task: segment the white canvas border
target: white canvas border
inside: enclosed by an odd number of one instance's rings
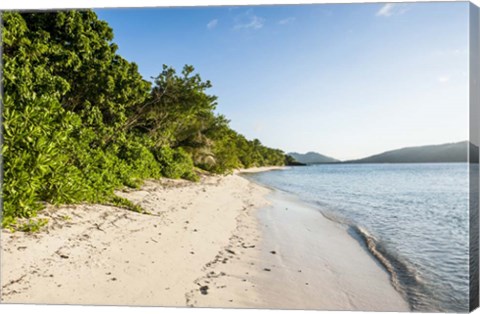
[[[20,10],[80,8],[155,7],[207,6],[248,5],[273,5],[325,3],[373,3],[396,2],[471,2],[480,7],[480,0],[465,1],[461,0],[437,0],[433,1],[427,0],[386,1],[366,0],[332,0],[328,1],[322,0],[249,0],[247,1],[235,0],[134,0],[56,0],[5,0],[0,2],[0,11],[5,10]],[[200,308],[182,308],[148,307],[94,306],[64,305],[26,305],[0,304],[0,313],[13,313],[20,314],[24,313],[53,314],[74,314],[97,313],[126,314],[151,314],[155,313],[176,314],[263,314],[280,314],[284,313],[293,314],[323,313],[334,314],[349,313],[345,311],[318,311],[246,309],[222,309]],[[369,313],[386,314],[390,312],[350,312],[353,313]],[[480,314],[480,308],[473,313]]]

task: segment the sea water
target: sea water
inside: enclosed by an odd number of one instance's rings
[[[365,246],[379,261],[391,275],[392,284],[405,297],[414,311],[445,311],[464,312],[468,311],[469,297],[469,248],[468,244],[469,198],[469,168],[467,163],[451,163],[449,164],[329,164],[290,168],[285,170],[256,173],[247,175],[253,180],[270,187],[294,194],[300,199],[315,205],[317,209],[329,219],[348,225],[351,235],[362,241]]]

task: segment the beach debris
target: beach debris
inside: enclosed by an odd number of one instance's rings
[[[272,270],[268,268],[264,268],[264,271],[266,271],[270,272]]]
[[[209,287],[205,285],[206,286],[201,286],[199,289],[202,295],[207,295],[208,293],[208,291]]]
[[[229,249],[225,249],[225,251],[231,254],[235,255],[236,253],[233,251]]]
[[[19,246],[17,249],[17,250],[22,251],[26,249],[28,247],[24,246]]]
[[[60,256],[60,258],[64,259],[68,259],[69,257],[69,256],[62,254],[58,255]]]
[[[19,282],[23,280],[22,279],[26,277],[26,275],[22,275],[21,277],[15,280],[12,280],[8,283],[3,286],[2,285],[2,289],[4,289],[9,286]]]
[[[94,223],[94,227],[95,226],[97,230],[99,230],[103,232],[106,232],[102,229],[101,228],[101,227],[98,223]]]
[[[273,250],[269,252],[272,254],[276,254],[276,251]]]

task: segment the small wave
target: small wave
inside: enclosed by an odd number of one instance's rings
[[[390,260],[383,254],[379,250],[376,242],[373,236],[372,236],[364,229],[360,227],[356,226],[351,226],[352,229],[361,237],[369,251],[384,267],[389,273],[391,277],[392,284],[396,290],[403,294],[403,290],[399,281],[399,277],[395,268]],[[416,277],[412,277],[416,280],[417,282]]]
[[[351,230],[360,237],[368,250],[380,263],[387,271],[390,275],[392,285],[409,303],[412,311],[423,311],[427,312],[436,311],[442,311],[443,309],[437,307],[429,301],[431,295],[418,274],[405,263],[395,256],[387,251],[368,231],[361,227],[354,225],[350,225]]]
[[[409,291],[409,290],[414,289],[413,286],[417,286],[422,282],[417,274],[409,269],[405,264],[400,262],[397,258],[393,258],[379,243],[367,230],[355,224],[351,221],[338,215],[325,210],[319,210],[322,215],[329,220],[347,226],[353,234],[352,236],[361,242],[367,250],[384,268],[389,274],[392,285],[403,297],[409,304],[412,310],[419,310],[417,307],[417,292],[414,299]],[[406,282],[402,282],[402,278],[399,277],[406,277]],[[315,202],[319,205],[324,205],[319,202]],[[412,287],[405,286],[410,284]],[[405,274],[402,276],[399,274]]]
[[[431,312],[438,312],[447,311],[447,309],[441,307],[432,299],[432,293],[425,284],[425,282],[417,272],[385,248],[380,241],[379,241],[364,228],[357,225],[352,221],[329,211],[319,209],[320,213],[329,220],[347,226],[353,234],[352,234],[367,250],[384,268],[389,273],[392,286],[396,289],[409,304],[412,311]],[[315,202],[317,206],[325,209],[325,206],[319,202]]]

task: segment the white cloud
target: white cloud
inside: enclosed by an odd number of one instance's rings
[[[243,14],[240,15],[235,18],[235,23],[234,28],[235,30],[242,29],[259,29],[263,27],[265,22],[265,19],[255,15],[253,15],[251,10],[249,10]]]
[[[437,79],[438,82],[443,84],[448,82],[450,81],[450,77],[446,75],[441,75],[443,76],[439,76]]]
[[[289,24],[295,21],[297,19],[294,17],[289,17],[284,19],[283,19],[278,22],[278,24],[283,25]]]
[[[385,4],[377,11],[376,16],[389,17],[395,15],[400,15],[406,13],[409,9],[407,5],[406,4],[392,3],[389,3]]]
[[[392,15],[393,14],[392,12],[394,8],[395,4],[389,3],[381,7],[379,11],[375,14],[378,16],[385,16],[387,17]]]
[[[206,25],[207,29],[214,29],[218,24],[218,19],[214,19],[212,20]]]

